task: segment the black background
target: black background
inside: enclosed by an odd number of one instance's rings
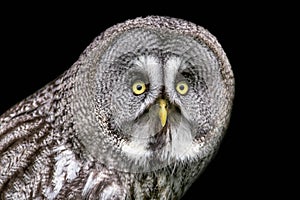
[[[175,5],[176,3],[169,4],[165,6],[148,2],[138,6],[133,4],[118,6],[116,11],[117,2],[112,2],[112,6],[102,6],[90,4],[80,4],[64,7],[60,5],[14,5],[0,7],[8,14],[1,14],[1,25],[0,90],[0,114],[18,102],[57,77],[71,66],[75,62],[82,51],[91,43],[94,38],[107,28],[117,23],[140,16],[159,15],[175,17],[191,21],[206,28],[216,37],[223,47],[231,63],[236,81],[236,93],[230,125],[216,157],[187,193],[183,199],[203,199],[220,197],[242,199],[247,198],[268,197],[281,194],[282,189],[286,182],[279,181],[282,171],[277,167],[287,159],[278,154],[278,146],[271,145],[273,137],[281,137],[275,134],[272,127],[277,126],[278,121],[274,119],[277,114],[269,98],[275,89],[281,86],[279,79],[275,84],[270,78],[275,76],[276,66],[280,61],[273,62],[269,61],[277,57],[275,41],[280,40],[281,30],[290,27],[281,19],[281,14],[285,9],[279,5],[278,9],[273,7],[251,4],[227,6],[214,3],[210,5],[194,4]]]

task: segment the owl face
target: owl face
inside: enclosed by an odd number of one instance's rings
[[[109,44],[94,63],[95,67],[90,76],[91,81],[96,83],[91,91],[96,121],[106,122],[106,126],[100,125],[95,133],[88,133],[80,138],[89,153],[106,164],[121,170],[140,171],[148,171],[167,166],[178,162],[182,163],[197,160],[210,155],[214,150],[221,136],[221,129],[218,123],[224,100],[221,96],[225,86],[223,82],[219,64],[214,53],[203,43],[190,36],[177,33],[167,29],[158,29],[135,28],[117,35],[111,39]]]

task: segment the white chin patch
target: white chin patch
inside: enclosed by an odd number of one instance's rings
[[[181,123],[178,125],[173,127],[171,126],[167,129],[165,137],[162,137],[164,141],[157,141],[164,143],[156,149],[157,148],[149,148],[149,143],[150,139],[144,138],[140,138],[134,137],[131,141],[127,143],[123,143],[122,150],[131,162],[131,168],[135,166],[140,170],[151,171],[161,168],[165,167],[175,162],[182,162],[188,160],[192,160],[198,157],[201,148],[201,144],[194,142],[192,135],[191,130],[188,123]]]

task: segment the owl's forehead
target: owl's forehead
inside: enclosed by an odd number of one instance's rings
[[[167,68],[171,65],[178,69],[185,70],[183,69],[189,65],[184,65],[188,63],[192,66],[199,66],[204,67],[208,64],[212,70],[212,68],[217,68],[217,62],[216,57],[212,51],[204,44],[192,37],[178,32],[165,29],[154,29],[136,28],[124,32],[115,37],[105,51],[101,59],[103,63],[118,63],[125,64],[128,68],[134,65],[142,67],[144,71],[148,68],[153,69],[153,66],[158,66]]]
[[[205,47],[193,38],[187,35],[183,35],[179,33],[172,31],[162,29],[162,30],[136,28],[136,29],[126,31],[117,36],[112,42],[111,48],[107,50],[117,58],[123,54],[134,53],[138,54],[141,53],[146,53],[159,54],[164,56],[171,54],[183,56],[187,56],[194,51],[198,51],[204,48],[207,50]]]

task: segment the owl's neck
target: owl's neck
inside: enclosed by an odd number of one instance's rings
[[[82,198],[95,199],[100,197],[104,199],[113,199],[113,197],[125,197],[119,199],[161,199],[168,197],[167,199],[176,199],[183,195],[188,188],[199,174],[204,166],[199,162],[201,164],[188,164],[184,165],[176,164],[169,166],[150,172],[143,172],[137,173],[123,172],[119,170],[109,169],[104,165],[90,160],[79,160],[74,152],[64,146],[57,149],[56,161],[54,165],[54,175],[51,182],[54,183],[48,187],[46,196],[51,199],[64,196],[71,192]],[[64,186],[69,185],[68,189],[73,187],[73,191],[64,191]]]

